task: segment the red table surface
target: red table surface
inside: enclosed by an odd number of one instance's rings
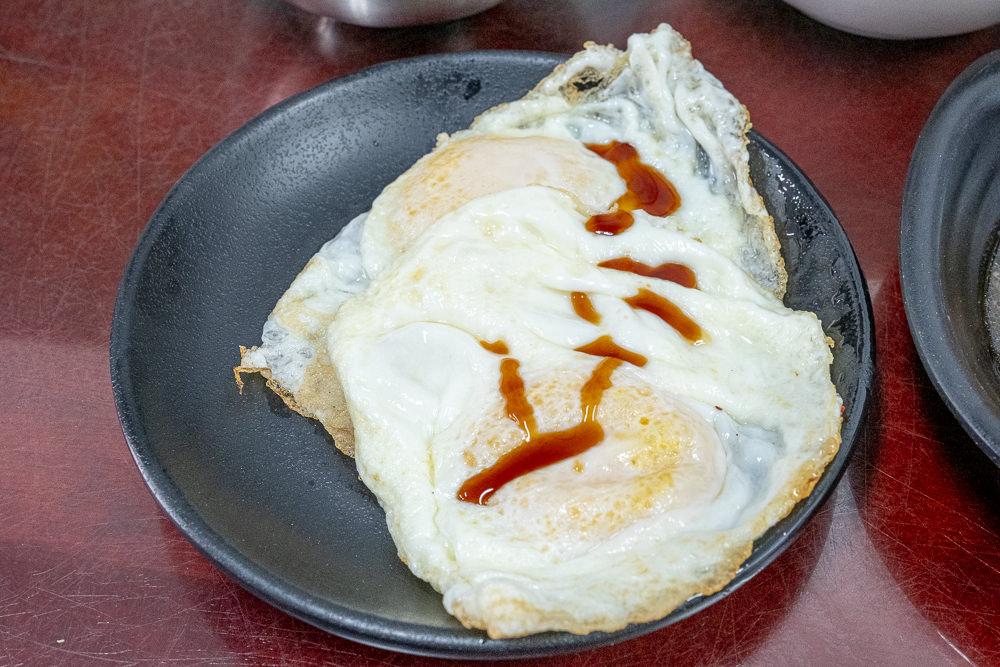
[[[122,270],[149,216],[177,178],[213,144],[266,108],[299,91],[381,61],[422,54],[489,48],[574,52],[587,40],[623,46],[628,35],[670,22],[692,42],[696,56],[750,109],[755,126],[801,166],[836,210],[857,252],[873,298],[878,348],[876,387],[867,428],[840,485],[797,542],[765,571],[725,600],[671,627],[610,647],[538,661],[557,665],[1000,664],[1000,474],[956,423],[928,381],[907,329],[898,276],[899,213],[907,165],[921,127],[946,86],[977,57],[1000,47],[1000,27],[951,38],[900,42],[865,39],[826,28],[776,0],[575,1],[509,0],[476,17],[436,26],[379,31],[332,23],[274,0],[6,0],[0,4],[0,381],[8,397],[0,414],[0,665],[101,664],[292,664],[417,665],[434,661],[376,649],[324,633],[265,604],[220,573],[187,542],[153,500],[129,454],[113,405],[107,351],[112,307]]]

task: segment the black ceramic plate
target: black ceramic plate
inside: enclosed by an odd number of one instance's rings
[[[978,59],[951,84],[933,110],[920,135],[912,156],[905,188],[901,220],[900,273],[904,306],[917,351],[935,387],[967,432],[993,461],[1000,466],[1000,381],[985,319],[983,298],[991,260],[1000,238],[1000,50]]]
[[[466,630],[444,612],[439,594],[411,575],[397,557],[377,502],[359,481],[351,460],[338,453],[316,424],[284,409],[258,381],[239,394],[230,369],[238,360],[238,344],[255,344],[270,309],[311,255],[353,217],[366,209],[380,190],[434,144],[436,133],[461,129],[486,107],[520,96],[562,59],[547,54],[485,52],[427,57],[384,64],[307,91],[268,110],[213,148],[180,179],[150,220],[123,276],[112,325],[110,372],[123,431],[146,482],[166,512],[203,554],[247,589],[285,611],[330,632],[368,644],[421,654],[474,657],[522,657],[581,650],[635,637],[690,615],[733,591],[779,555],[832,490],[843,471],[863,418],[871,382],[873,343],[869,298],[853,250],[833,214],[802,173],[766,139],[753,135],[751,171],[774,215],[790,269],[788,305],[817,312],[835,343],[833,375],[845,402],[843,446],[812,495],[762,538],[736,579],[716,595],[694,598],[662,621],[584,636],[550,633],[510,640],[489,640],[480,632]]]

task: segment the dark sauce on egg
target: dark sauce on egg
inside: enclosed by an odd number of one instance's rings
[[[669,300],[645,288],[641,288],[635,296],[624,299],[632,308],[644,310],[657,316],[673,328],[682,336],[690,342],[697,345],[707,342],[707,335],[703,333],[701,327],[689,317],[677,306]]]
[[[646,357],[622,347],[615,343],[610,335],[604,335],[589,343],[574,349],[577,351],[596,356],[617,358],[623,361],[639,367],[645,366],[648,361]]]
[[[631,212],[619,209],[613,212],[607,213],[597,214],[590,217],[585,224],[585,228],[590,232],[603,235],[616,235],[620,234],[628,229],[633,225],[634,219]]]
[[[587,230],[593,233],[607,235],[617,235],[631,227],[634,221],[632,211],[641,210],[658,217],[669,215],[680,207],[680,196],[673,184],[660,172],[653,167],[642,162],[636,149],[628,143],[613,141],[606,144],[585,144],[588,149],[615,165],[618,173],[626,183],[626,192],[616,201],[617,209],[610,213],[592,216],[585,224]]]
[[[457,498],[463,501],[483,505],[504,485],[523,475],[583,453],[603,440],[604,432],[597,419],[597,412],[605,390],[611,386],[611,374],[623,362],[616,358],[603,358],[581,388],[581,419],[575,426],[559,431],[538,433],[533,408],[527,399],[524,384],[519,374],[519,362],[512,358],[504,358],[501,363],[500,391],[504,398],[507,415],[525,432],[520,444],[500,457],[494,464],[466,480],[457,492]]]
[[[621,347],[607,334],[575,350],[602,358],[581,388],[581,417],[577,424],[560,431],[538,432],[533,407],[527,398],[524,384],[519,372],[520,362],[508,356],[501,360],[499,390],[504,399],[506,415],[524,432],[522,441],[490,466],[467,479],[455,494],[460,501],[483,505],[504,485],[524,475],[583,453],[603,440],[605,431],[598,421],[598,409],[606,389],[611,388],[611,374],[624,362],[640,367],[647,363],[647,357]],[[627,143],[613,141],[606,144],[588,144],[587,148],[613,164],[626,184],[626,191],[617,201],[615,211],[592,216],[584,225],[589,232],[604,235],[619,235],[633,225],[632,211],[641,210],[660,218],[674,212],[680,207],[680,196],[671,182],[655,168],[642,162],[635,148]],[[646,289],[640,289],[636,295],[625,300],[630,306],[656,314],[692,343],[699,344],[706,340],[699,326],[670,301]],[[698,287],[694,272],[684,265],[668,263],[653,267],[626,257],[602,261],[600,267],[666,280],[691,288]],[[586,293],[576,291],[569,294],[575,314],[596,326],[602,319]],[[495,354],[506,355],[510,352],[503,341],[480,341],[481,347]]]
[[[570,297],[573,308],[576,314],[586,321],[595,325],[601,323],[601,316],[594,307],[588,295],[584,292],[575,291],[571,293]]]
[[[690,288],[697,288],[697,281],[693,270],[683,264],[675,263],[665,263],[654,267],[634,260],[629,257],[621,257],[600,262],[597,266],[626,272],[630,272],[645,277],[651,277],[673,282],[682,286]]]
[[[479,341],[480,346],[486,350],[495,354],[504,355],[508,354],[509,350],[506,344],[503,341],[499,340],[494,342]]]

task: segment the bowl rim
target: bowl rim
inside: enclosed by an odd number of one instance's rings
[[[965,132],[970,118],[982,113],[985,107],[1000,115],[1000,49],[978,58],[950,84],[931,112],[915,144],[906,178],[901,212],[899,254],[900,280],[905,313],[918,355],[934,387],[965,430],[995,465],[1000,465],[1000,414],[984,397],[977,382],[971,377],[956,346],[955,324],[947,307],[942,242],[949,220],[941,195],[955,180],[952,169],[957,153],[964,146],[955,139]],[[995,249],[986,248],[980,262]]]

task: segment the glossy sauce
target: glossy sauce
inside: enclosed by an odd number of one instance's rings
[[[647,358],[618,345],[606,334],[576,350],[587,354],[603,357],[581,389],[581,419],[575,426],[559,431],[538,433],[532,405],[527,399],[517,360],[507,357],[501,361],[500,393],[504,397],[506,414],[524,433],[521,443],[503,455],[492,465],[466,480],[456,494],[459,500],[484,505],[495,492],[509,482],[531,472],[583,453],[603,440],[604,430],[597,420],[597,413],[605,390],[611,386],[611,375],[624,361],[640,367],[647,363]],[[635,148],[628,144],[616,141],[604,145],[588,144],[587,148],[614,164],[626,184],[626,192],[616,201],[617,209],[609,213],[592,216],[585,225],[589,232],[606,235],[618,235],[633,225],[632,211],[639,210],[661,217],[676,211],[681,202],[675,187],[656,169],[641,162]],[[637,295],[625,300],[630,305],[656,314],[694,343],[703,342],[700,328],[672,303],[644,288]],[[696,287],[695,276],[689,268],[679,264],[664,264],[654,268],[625,257],[602,262],[599,266],[672,281],[687,287]],[[570,296],[574,311],[583,319],[596,325],[602,320],[585,292],[572,292]],[[503,341],[492,342],[479,341],[485,350],[504,355],[509,352]]]
[[[592,324],[599,324],[601,320],[601,316],[594,307],[589,297],[586,293],[576,291],[571,293],[570,297],[573,308],[577,315],[586,321]]]
[[[590,217],[585,224],[585,228],[592,233],[606,235],[617,235],[622,233],[632,226],[634,220],[631,212],[619,209],[614,212],[599,214]]]
[[[494,464],[466,480],[456,494],[459,500],[482,505],[502,486],[523,475],[583,453],[603,440],[604,432],[597,420],[597,412],[605,390],[611,386],[611,374],[623,362],[616,358],[604,358],[598,363],[587,382],[581,387],[581,418],[579,423],[565,430],[538,434],[532,406],[526,398],[524,384],[519,374],[519,362],[512,358],[504,358],[501,363],[500,390],[505,399],[505,409],[509,418],[516,422],[524,432],[523,440],[518,446],[501,456]]]
[[[694,272],[688,267],[682,264],[674,263],[665,263],[655,267],[636,261],[629,257],[621,257],[599,262],[599,267],[634,273],[638,275],[670,281],[688,288],[697,288],[697,281]]]
[[[645,288],[641,288],[635,296],[628,298],[624,301],[633,308],[645,310],[659,317],[690,342],[697,345],[708,342],[708,336],[704,334],[699,325],[690,318],[677,306],[667,299]]]
[[[642,162],[635,148],[627,143],[613,141],[607,144],[586,144],[587,148],[601,157],[614,164],[619,174],[626,183],[626,191],[617,201],[617,210],[611,213],[592,216],[586,223],[587,230],[593,233],[609,235],[617,235],[628,229],[633,223],[632,211],[642,210],[654,216],[663,217],[676,211],[680,205],[680,197],[676,189],[665,176],[653,167]]]
[[[490,352],[501,355],[505,355],[509,353],[509,350],[506,344],[501,339],[493,342],[479,341],[479,344],[485,349]]]
[[[647,363],[648,359],[644,356],[621,347],[615,343],[610,335],[604,335],[590,343],[574,349],[577,351],[596,356],[616,358],[639,367],[643,366]]]

